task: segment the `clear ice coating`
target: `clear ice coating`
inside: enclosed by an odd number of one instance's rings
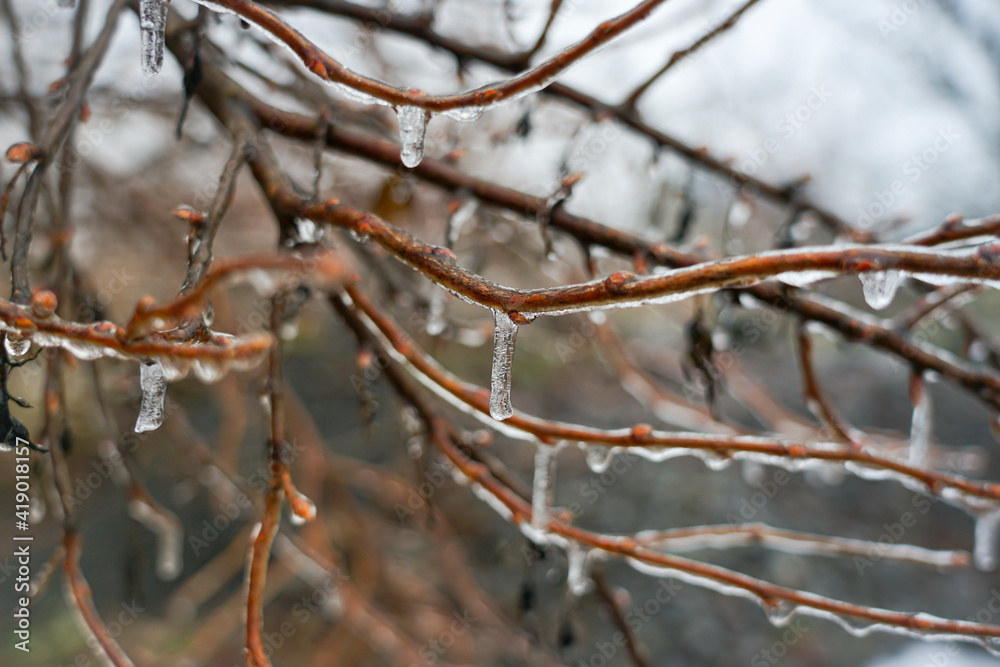
[[[164,413],[164,406],[166,390],[166,380],[163,367],[159,361],[140,363],[140,383],[142,391],[142,397],[140,410],[134,430],[138,433],[155,430],[162,424]]]
[[[513,413],[510,396],[512,368],[516,335],[519,326],[513,322],[508,314],[499,310],[494,310],[495,329],[494,334],[494,351],[491,378],[490,413],[493,418],[501,421],[510,417]]]
[[[536,448],[532,495],[532,510],[531,525],[534,530],[540,534],[547,534],[553,495],[552,483],[553,481],[556,449],[547,445],[539,444]]]
[[[403,106],[397,108],[397,112],[401,145],[401,160],[406,167],[412,168],[419,165],[424,155],[424,145],[427,125],[430,119],[430,113],[418,107]]]
[[[897,271],[882,271],[878,272],[863,272],[858,274],[863,287],[865,300],[871,308],[878,310],[884,309],[891,303],[902,280],[902,275]]]
[[[140,0],[139,18],[141,31],[141,61],[144,74],[148,76],[155,76],[160,70],[164,59],[165,34],[167,18],[168,0]]]

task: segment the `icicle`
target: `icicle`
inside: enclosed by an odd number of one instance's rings
[[[973,559],[977,568],[982,571],[991,571],[995,569],[997,560],[997,551],[998,529],[1000,529],[1000,508],[995,508],[978,515],[976,520]]]
[[[429,301],[428,314],[426,325],[426,331],[429,336],[438,336],[446,329],[445,306],[446,292],[442,289],[435,289],[431,296]]]
[[[510,396],[512,368],[516,335],[518,330],[518,325],[513,322],[508,314],[499,310],[493,311],[495,323],[494,338],[494,352],[491,379],[490,413],[493,418],[501,421],[510,417],[513,413]]]
[[[418,166],[423,158],[426,129],[431,116],[429,112],[417,107],[402,106],[397,109],[401,147],[401,161],[407,167],[412,168]]]
[[[579,597],[587,593],[591,586],[592,581],[589,575],[588,568],[591,553],[576,542],[570,542],[566,550],[568,560],[567,585],[570,591],[574,596]]]
[[[141,54],[142,69],[146,76],[155,76],[160,70],[163,64],[168,0],[141,0],[139,13],[142,43]]]
[[[157,429],[162,424],[163,418],[166,389],[166,381],[163,367],[159,361],[140,363],[140,382],[142,390],[142,398],[140,410],[134,430],[138,433]]]
[[[556,448],[543,444],[539,444],[536,449],[532,496],[532,512],[531,525],[533,530],[539,534],[543,535],[547,534],[553,495],[553,489],[552,484],[555,471],[555,460]]]
[[[865,299],[869,306],[877,310],[883,309],[891,303],[901,282],[902,276],[898,271],[883,271],[879,272],[863,272],[858,274],[863,286]]]
[[[913,408],[910,437],[909,461],[912,466],[923,466],[928,458],[932,426],[932,409],[930,397],[922,376],[917,376],[912,379],[911,392],[911,397],[913,401]]]

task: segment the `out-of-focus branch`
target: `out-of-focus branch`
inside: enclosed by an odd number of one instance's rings
[[[799,356],[803,382],[803,390],[807,406],[820,421],[831,436],[855,448],[860,447],[857,436],[852,435],[853,428],[841,419],[827,398],[820,386],[814,370],[811,351],[812,345],[808,328],[805,324],[800,323],[797,337]]]
[[[687,48],[674,52],[665,65],[631,93],[622,105],[627,112],[633,112],[640,97],[657,81],[673,67],[709,42],[734,26],[748,9],[756,4],[759,0],[748,0],[734,11],[722,22],[696,40]]]
[[[70,83],[63,103],[49,127],[45,137],[37,150],[37,163],[28,180],[19,203],[16,217],[15,234],[11,260],[12,284],[12,300],[19,304],[26,304],[30,299],[28,256],[31,243],[32,229],[38,200],[46,172],[66,140],[79,117],[86,93],[106,52],[116,28],[118,16],[126,4],[126,0],[115,0],[108,12],[104,26],[94,43],[70,76]]]
[[[283,458],[283,450],[285,437],[283,395],[283,360],[281,344],[276,344],[271,348],[268,378],[269,414],[269,432],[270,478],[263,514],[253,537],[247,564],[246,647],[247,667],[271,667],[271,663],[266,654],[262,637],[263,627],[263,595],[272,543],[280,526],[280,516],[285,487],[284,479],[287,472]],[[275,336],[279,335],[284,313],[285,296],[280,294],[271,299],[271,329]]]
[[[638,667],[646,667],[650,664],[647,651],[638,638],[626,618],[615,595],[615,589],[608,581],[601,567],[594,567],[591,577],[595,585],[596,590],[602,601],[609,610],[616,626],[625,637],[626,647],[632,663]]]
[[[907,544],[882,544],[872,541],[834,537],[781,529],[758,523],[740,525],[706,526],[674,529],[665,531],[645,531],[636,535],[636,541],[645,546],[664,549],[669,552],[678,552],[705,549],[727,549],[739,546],[761,545],[778,551],[803,555],[837,556],[868,555],[874,551],[883,559],[941,568],[958,568],[968,566],[971,561],[970,554],[965,551],[927,549]]]

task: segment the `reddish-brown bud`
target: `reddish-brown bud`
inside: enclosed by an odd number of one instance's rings
[[[12,145],[7,149],[6,156],[7,161],[14,164],[23,164],[40,157],[41,153],[41,149],[35,144],[28,142],[19,142]]]
[[[32,297],[32,308],[34,313],[37,317],[44,318],[50,317],[54,314],[58,304],[56,295],[50,290],[43,289],[35,292]]]

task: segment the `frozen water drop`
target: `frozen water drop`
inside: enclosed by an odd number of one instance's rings
[[[879,272],[864,272],[857,274],[862,283],[865,299],[870,307],[877,310],[883,309],[891,303],[902,280],[901,274],[897,271],[883,271]]]
[[[315,505],[310,499],[300,493],[296,498],[289,516],[290,523],[297,526],[302,525],[316,517],[316,509]]]
[[[397,109],[401,147],[401,161],[406,167],[413,168],[419,165],[424,155],[424,145],[427,125],[430,119],[430,113],[417,107],[404,106]]]
[[[750,202],[745,197],[740,197],[732,203],[728,212],[727,221],[731,227],[737,229],[742,228],[751,217],[753,212],[753,208]]]
[[[473,122],[482,117],[486,107],[476,106],[469,107],[460,107],[448,110],[444,112],[445,115],[460,122]]]
[[[168,4],[168,0],[141,0],[139,10],[142,46],[141,47],[141,60],[143,72],[147,76],[154,76],[159,72],[162,66],[164,56],[165,34]]]
[[[618,451],[617,447],[610,448],[597,446],[589,446],[586,451],[586,462],[590,470],[596,474],[600,474],[604,472],[608,469],[615,457]]]
[[[976,520],[973,557],[974,562],[977,568],[982,571],[991,571],[995,569],[997,558],[997,550],[998,528],[1000,528],[1000,508],[993,508],[988,511],[979,514]]]
[[[318,225],[312,220],[305,218],[299,218],[295,220],[296,232],[300,242],[314,244],[320,242],[323,236],[324,228]]]
[[[140,383],[142,391],[142,397],[140,410],[134,430],[138,433],[155,430],[162,424],[164,413],[164,406],[166,390],[166,381],[163,367],[159,361],[140,363]]]
[[[796,607],[788,601],[782,600],[764,601],[763,606],[768,619],[775,627],[781,627],[787,624],[796,611]]]
[[[4,343],[6,351],[12,361],[17,361],[26,356],[31,346],[31,339],[8,331],[5,337]]]
[[[493,311],[495,324],[494,337],[494,351],[491,378],[490,413],[493,418],[501,421],[510,417],[513,413],[510,396],[513,359],[516,335],[518,330],[518,325],[513,322],[508,314],[499,310]]]
[[[541,534],[547,534],[553,493],[552,485],[555,467],[555,447],[539,444],[536,449],[532,496],[532,512],[531,525],[534,530]]]

